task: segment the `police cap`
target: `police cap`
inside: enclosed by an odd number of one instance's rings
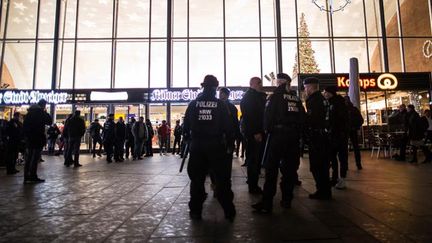
[[[305,79],[304,78],[303,83],[304,85],[309,84],[319,84],[319,80],[317,78],[313,77],[309,77]]]
[[[212,75],[206,75],[204,78],[203,82],[201,84],[202,87],[218,87],[219,83],[216,77]]]
[[[220,88],[219,92],[221,92],[227,95],[231,94],[230,93],[230,89],[226,88],[227,87],[224,87]]]
[[[326,87],[325,86],[324,91],[331,93],[332,95],[336,95],[337,93],[337,88],[338,90],[337,86],[333,85],[331,86]]]
[[[291,78],[288,74],[284,73],[278,73],[277,75],[277,79],[284,80],[288,82],[291,82]]]

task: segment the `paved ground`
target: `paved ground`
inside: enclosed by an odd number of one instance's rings
[[[59,157],[44,157],[47,161],[40,164],[40,177],[48,179],[46,183],[34,185],[22,185],[22,171],[16,176],[6,176],[4,169],[0,171],[0,242],[147,242],[278,242],[283,241],[300,242],[432,242],[432,164],[416,166],[384,159],[370,159],[370,152],[364,152],[364,170],[360,172],[350,163],[348,189],[334,192],[334,200],[325,202],[307,199],[308,194],[314,190],[313,180],[308,170],[307,156],[302,162],[300,173],[303,185],[295,190],[295,199],[291,210],[282,210],[276,201],[273,216],[253,214],[249,205],[259,199],[248,194],[245,182],[245,169],[240,166],[242,160],[234,159],[233,186],[238,215],[233,223],[227,222],[220,207],[213,197],[206,199],[202,222],[192,222],[188,216],[188,178],[185,172],[178,174],[180,158],[172,156],[159,156],[141,161],[128,161],[117,164],[107,164],[104,160],[84,155],[81,160],[84,166],[78,169],[64,167]]]

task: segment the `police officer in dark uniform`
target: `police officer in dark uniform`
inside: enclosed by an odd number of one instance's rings
[[[331,189],[329,177],[329,169],[330,165],[329,156],[329,136],[328,132],[329,122],[329,106],[328,102],[319,91],[319,79],[312,77],[304,79],[303,83],[307,97],[306,104],[307,111],[306,120],[306,133],[309,141],[308,146],[309,151],[310,169],[313,175],[316,185],[317,192],[309,195],[309,198],[314,199],[327,200],[331,199]]]
[[[123,162],[124,160],[123,153],[124,155],[124,145],[126,137],[126,126],[124,122],[123,117],[120,117],[115,125],[115,137],[114,152],[114,156],[115,162]]]
[[[113,155],[114,150],[115,136],[115,131],[114,114],[109,114],[107,120],[104,124],[103,129],[103,140],[105,151],[107,155],[106,161],[111,164]]]
[[[330,160],[332,169],[331,184],[333,186],[337,189],[344,189],[346,185],[345,179],[347,175],[348,165],[348,152],[349,122],[348,108],[343,97],[337,94],[337,86],[329,86],[324,89],[323,96],[328,100],[330,107],[330,143],[331,149]],[[339,163],[340,165],[340,179],[339,176]]]
[[[262,200],[251,207],[262,213],[271,213],[272,209],[273,197],[275,196],[277,188],[278,170],[281,170],[282,176],[280,185],[282,194],[281,206],[290,209],[294,186],[297,180],[297,171],[300,161],[300,142],[305,116],[305,111],[300,99],[296,94],[296,92],[290,89],[291,78],[286,73],[278,73],[277,78],[278,86],[267,102],[264,119],[264,127],[267,133],[268,144],[266,155],[267,159],[264,164],[265,172],[265,181]]]
[[[215,97],[218,84],[217,78],[211,75],[206,75],[202,84],[203,91],[197,98],[189,104],[185,114],[184,127],[184,131],[185,139],[190,140],[190,157],[187,170],[191,181],[190,188],[190,193],[191,197],[189,202],[190,216],[193,219],[201,219],[202,205],[206,198],[206,194],[204,184],[209,170],[213,174],[217,188],[216,193],[217,198],[224,210],[225,218],[231,221],[234,219],[236,212],[233,202],[234,195],[231,189],[231,184],[230,163],[223,159],[226,152],[226,141],[232,138],[232,132],[230,128],[230,119],[226,105],[220,100]]]
[[[233,154],[235,147],[235,142],[240,136],[240,127],[238,117],[238,109],[229,100],[230,91],[228,88],[224,87],[219,90],[219,99],[223,101],[226,105],[228,109],[231,121],[230,123],[231,125],[231,129],[234,133],[234,135],[231,140],[227,141],[227,150],[226,157],[227,161],[231,164],[231,170],[232,168],[232,164]]]

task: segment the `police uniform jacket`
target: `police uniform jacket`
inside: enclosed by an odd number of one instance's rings
[[[283,130],[294,129],[300,132],[304,123],[305,117],[305,113],[304,108],[299,97],[297,96],[295,91],[287,91],[284,84],[279,86],[278,86],[274,92],[270,97],[268,101],[266,106],[265,113],[264,125],[267,132],[271,132],[275,129]]]
[[[115,135],[116,141],[124,141],[126,137],[126,126],[124,122],[117,122],[115,125]]]
[[[316,91],[307,98],[306,103],[307,114],[306,117],[306,124],[309,129],[316,131],[323,131],[328,128],[328,103],[320,92]]]
[[[108,120],[104,123],[103,130],[103,141],[112,141],[112,143],[115,139],[115,124],[113,120]]]
[[[259,92],[253,89],[248,89],[244,95],[241,101],[240,106],[242,114],[242,119],[244,131],[246,136],[252,136],[259,133],[263,133],[264,131],[263,125],[265,104],[266,102],[266,94],[262,92]]]
[[[339,95],[335,95],[329,99],[330,111],[329,122],[330,120],[330,134],[333,139],[338,139],[342,138],[347,137],[350,129],[349,124],[349,117],[348,108],[343,97]]]
[[[186,111],[184,125],[184,134],[188,139],[189,135],[193,140],[219,140],[228,139],[232,138],[232,129],[230,125],[230,119],[227,106],[224,102],[216,98],[214,91],[205,89],[194,101],[190,102]]]

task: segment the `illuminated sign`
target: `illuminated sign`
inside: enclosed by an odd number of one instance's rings
[[[67,103],[68,93],[64,92],[58,92],[52,91],[48,92],[40,91],[22,91],[8,90],[0,93],[0,104],[11,105],[34,104],[38,102],[39,100],[44,99],[50,104],[62,104]]]
[[[397,87],[398,83],[398,81],[396,77],[392,74],[383,74],[378,77],[377,84],[380,89],[387,90],[395,89]]]
[[[430,59],[428,58],[432,58],[432,42],[431,40],[427,40],[424,42],[423,49],[423,53],[424,57]]]
[[[359,85],[363,90],[367,90],[369,88],[375,88],[377,87],[383,90],[387,90],[394,89],[398,86],[398,81],[396,77],[392,74],[386,74],[381,74],[378,78],[370,77],[365,77],[359,78]],[[348,88],[349,86],[350,80],[345,76],[337,76],[337,86],[341,88]]]
[[[197,97],[202,91],[202,89],[188,89],[178,90],[158,89],[154,89],[150,94],[150,101],[153,102],[189,102],[197,98]],[[233,101],[238,101],[242,99],[245,92],[244,90],[231,90],[230,94],[229,99]]]
[[[128,93],[126,92],[108,92],[92,91],[90,94],[90,101],[127,101],[128,99]]]

